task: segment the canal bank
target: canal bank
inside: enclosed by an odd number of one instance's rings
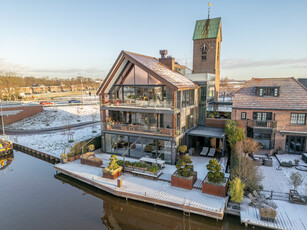
[[[15,152],[15,159],[6,171],[0,171],[0,194],[4,194],[0,199],[2,213],[0,217],[1,229],[44,229],[48,230],[55,229],[160,229],[209,229],[218,230],[227,229],[231,230],[238,229],[246,229],[240,223],[239,219],[228,216],[224,216],[224,220],[216,222],[216,220],[196,215],[184,216],[180,211],[123,199],[109,194],[86,184],[60,174],[54,175],[53,165],[49,163],[20,152]]]

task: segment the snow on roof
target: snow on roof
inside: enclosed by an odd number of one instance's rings
[[[196,88],[199,86],[192,81],[179,73],[172,71],[168,68],[159,62],[160,61],[156,58],[142,55],[126,51],[122,52],[135,60],[142,65],[151,70],[162,78],[166,81],[178,88]]]

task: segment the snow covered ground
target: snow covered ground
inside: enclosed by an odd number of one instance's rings
[[[41,113],[35,115],[24,119],[6,126],[6,128],[17,129],[37,129],[63,126],[71,124],[75,124],[81,122],[99,121],[100,117],[99,116],[99,105],[87,105],[81,106],[73,106],[51,107],[45,107]]]
[[[95,124],[80,128],[69,131],[72,133],[74,141],[73,143],[68,143],[68,131],[66,130],[49,133],[45,134],[25,135],[13,135],[9,137],[14,143],[18,143],[25,146],[38,150],[53,156],[60,157],[61,153],[63,153],[64,149],[67,154],[71,146],[78,142],[89,139],[96,136],[101,134],[100,128],[100,124]],[[94,129],[97,133],[91,133]]]
[[[260,169],[262,170],[264,178],[262,182],[263,188],[265,190],[272,190],[276,192],[278,192],[289,193],[290,187],[292,190],[293,186],[292,187],[289,180],[292,172],[300,172],[302,175],[304,179],[303,184],[297,189],[300,194],[307,195],[306,192],[307,176],[307,172],[297,170],[295,167],[288,168],[286,167],[281,167],[281,170],[277,170],[279,163],[276,157],[272,157],[273,161],[273,167],[261,166]]]
[[[307,162],[306,164],[302,159],[302,155],[292,154],[277,154],[276,157],[278,158],[279,162],[287,162],[291,161],[293,165],[294,164],[296,159],[297,160],[300,162],[298,164],[303,166],[307,166]]]
[[[307,221],[306,216],[307,210],[307,206],[303,205],[290,203],[286,201],[282,201],[274,200],[274,202],[277,206],[277,215],[275,219],[275,222],[263,221],[260,218],[260,214],[258,208],[247,205],[251,202],[246,197],[241,204],[241,209],[240,214],[241,218],[241,222],[250,224],[251,225],[261,226],[266,228],[277,229],[302,230],[307,228]]]

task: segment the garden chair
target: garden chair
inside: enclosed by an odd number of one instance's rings
[[[257,206],[258,203],[255,197],[250,193],[249,192],[248,196],[251,201],[250,205],[255,206]]]
[[[216,149],[214,148],[210,148],[208,155],[210,157],[214,157],[215,153],[216,153]]]
[[[203,147],[202,152],[201,150],[200,155],[205,156],[207,155],[209,148],[207,147]]]

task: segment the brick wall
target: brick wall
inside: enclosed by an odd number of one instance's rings
[[[43,110],[43,106],[41,105],[34,105],[30,106],[20,106],[5,108],[4,106],[3,111],[22,110],[17,114],[16,115],[4,116],[4,123],[5,125],[10,124],[23,119],[30,116],[34,115],[42,111]],[[2,122],[0,118],[0,125],[2,125]]]
[[[263,110],[251,110],[237,109],[233,109],[232,112],[232,120],[236,120],[239,124],[239,127],[244,128],[246,128],[247,122],[246,120],[241,120],[241,112],[246,112],[246,116],[247,120],[253,120],[253,112],[272,112],[272,114],[273,120],[275,116],[275,121],[277,121],[277,125],[275,139],[275,146],[274,150],[277,150],[280,146],[284,151],[285,149],[286,134],[283,134],[279,132],[282,131],[303,132],[307,132],[307,124],[303,125],[295,125],[290,123],[291,112],[292,113],[306,113],[307,115],[307,111],[301,112],[295,111]],[[307,142],[306,144],[306,152],[307,150]],[[299,134],[296,135],[299,136]],[[287,134],[290,135],[292,134]]]
[[[225,125],[226,121],[230,120],[228,119],[220,119],[210,118],[206,118],[205,125],[207,127],[225,128]]]

